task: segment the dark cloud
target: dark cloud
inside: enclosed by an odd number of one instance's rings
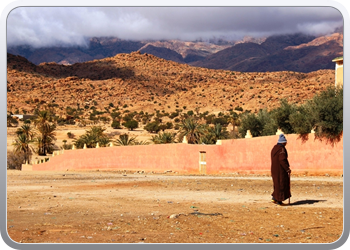
[[[268,35],[301,32],[316,35],[331,33],[335,28],[342,26],[343,19],[339,11],[331,7],[19,7],[10,12],[7,22],[7,40],[9,45],[16,45],[27,44],[38,47],[56,45],[86,45],[86,37],[113,36],[125,39],[139,40],[148,39],[180,39],[184,40],[207,39],[215,37],[224,37],[230,39],[240,39],[245,36],[259,37]]]

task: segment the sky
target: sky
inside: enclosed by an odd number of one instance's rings
[[[89,37],[115,37],[128,40],[141,40],[178,39],[188,41],[201,39],[205,41],[209,39],[218,38],[233,40],[241,40],[244,36],[259,37],[264,37],[272,35],[285,34],[300,32],[312,35],[323,35],[333,32],[335,28],[342,26],[343,18],[340,12],[332,7],[18,7],[10,12],[7,19],[7,42],[8,46],[29,45],[34,47],[63,46],[87,46]]]

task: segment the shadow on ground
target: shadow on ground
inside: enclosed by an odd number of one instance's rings
[[[296,202],[289,204],[292,206],[299,205],[312,204],[320,202],[326,202],[326,200],[299,200],[301,201],[296,201]]]
[[[219,213],[204,213],[198,212],[189,213],[192,215],[196,215],[211,216],[218,216],[223,214]]]

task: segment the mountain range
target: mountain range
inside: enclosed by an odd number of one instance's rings
[[[29,46],[8,47],[8,53],[25,57],[31,62],[37,65],[44,62],[55,62],[59,64],[69,65],[80,62],[85,62],[114,56],[118,54],[139,51],[143,54],[151,54],[160,58],[184,64],[188,64],[193,66],[214,69],[220,69],[245,72],[262,72],[283,71],[310,72],[322,69],[334,69],[334,64],[331,59],[343,55],[343,32],[337,32],[329,35],[317,37],[303,34],[281,35],[272,36],[265,38],[255,39],[247,37],[240,41],[225,41],[215,42],[167,40],[157,41],[130,41],[112,37],[90,38],[88,47],[59,47],[33,48]]]

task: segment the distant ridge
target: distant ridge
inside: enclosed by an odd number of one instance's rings
[[[139,50],[143,53],[151,54],[164,59],[180,63],[186,63],[194,66],[215,69],[220,69],[247,72],[256,72],[279,71],[287,70],[301,72],[310,72],[321,69],[333,69],[332,57],[343,56],[343,35],[341,31],[330,35],[318,37],[300,34],[272,36],[270,37],[257,39],[246,37],[242,40],[233,42],[227,41],[217,41],[213,43],[200,41],[190,42],[175,40],[147,41],[129,41],[111,37],[91,38],[88,47],[63,47],[41,48],[36,49],[26,46],[12,47],[8,48],[8,53],[22,56],[37,65],[43,62],[55,62],[59,64],[70,65],[79,62],[85,62],[114,56],[121,53],[131,53]]]

